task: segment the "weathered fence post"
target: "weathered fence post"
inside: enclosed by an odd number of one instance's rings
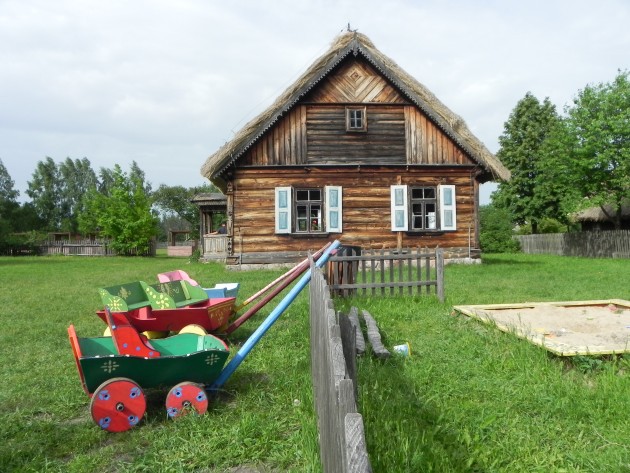
[[[444,258],[442,249],[436,249],[436,274],[437,286],[436,288],[437,296],[440,302],[444,302]]]

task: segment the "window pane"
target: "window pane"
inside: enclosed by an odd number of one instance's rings
[[[305,201],[309,200],[309,191],[307,190],[297,190],[296,193],[296,200],[299,201]]]
[[[443,225],[446,227],[452,227],[454,226],[453,221],[453,211],[451,210],[444,210],[443,217],[444,215],[444,220]]]
[[[321,199],[321,190],[317,189],[314,189],[309,191],[310,196],[309,200],[314,201],[320,201]]]
[[[307,213],[307,207],[303,205],[298,205],[296,208],[296,212],[297,218],[301,218],[306,219]]]
[[[338,228],[339,226],[338,212],[336,211],[331,211],[329,215],[330,221],[329,223],[331,228]]]
[[[281,208],[287,208],[288,206],[288,195],[287,197],[288,192],[284,190],[282,190],[278,192],[278,207]]]
[[[403,200],[404,194],[403,189],[399,188],[398,188],[396,189],[395,190],[395,204],[396,206],[400,206],[404,205],[404,198]]]
[[[424,188],[424,198],[427,199],[435,199],[436,197],[436,189],[434,188]]]
[[[338,203],[338,190],[336,189],[331,189],[329,192],[329,197],[330,203],[329,201],[329,206],[335,208],[339,206]]]
[[[405,227],[404,216],[404,211],[402,210],[396,210],[395,213],[395,224],[396,228],[403,228]]]
[[[411,191],[411,198],[414,199],[422,199],[424,195],[423,190],[423,188],[412,188]]]
[[[452,189],[448,187],[444,187],[443,190],[443,204],[448,206],[453,205]]]
[[[279,218],[278,228],[281,230],[287,230],[288,228],[288,216],[287,212],[281,212],[278,214]]]

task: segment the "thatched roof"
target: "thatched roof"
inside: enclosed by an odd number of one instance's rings
[[[614,216],[616,212],[616,208],[606,203],[603,210],[601,206],[591,207],[575,213],[574,216],[575,221],[580,222],[606,222],[611,221],[608,215],[615,217]],[[621,209],[622,213],[621,214],[622,219],[630,219],[630,201],[623,203]]]
[[[272,105],[244,126],[233,138],[207,159],[201,169],[201,174],[213,182],[222,184],[220,176],[231,164],[241,156],[268,130],[303,97],[310,91],[349,55],[361,55],[397,88],[405,96],[428,116],[445,133],[452,139],[481,166],[485,173],[486,180],[509,180],[510,172],[470,131],[462,118],[454,113],[434,96],[428,89],[399,67],[396,63],[376,49],[368,37],[360,33],[349,31],[338,36],[329,50],[313,63],[300,78],[281,94]]]

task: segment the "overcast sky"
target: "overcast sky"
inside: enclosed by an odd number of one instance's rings
[[[349,26],[367,35],[377,48],[431,90],[448,107],[460,116],[493,153],[506,120],[518,101],[529,91],[541,100],[548,96],[560,112],[585,85],[612,81],[619,71],[630,68],[630,1],[626,0],[488,0],[467,1],[301,0],[106,0],[0,0],[0,156],[24,202],[26,188],[38,161],[50,157],[56,162],[87,157],[95,171],[119,164],[126,172],[134,159],[155,188],[161,184],[191,187],[207,182],[200,174],[201,164],[248,121],[264,109],[318,57],[326,51],[337,36]],[[484,186],[481,203],[487,203],[492,186]]]

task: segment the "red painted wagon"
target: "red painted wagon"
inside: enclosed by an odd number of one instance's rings
[[[209,298],[204,290],[198,286],[194,286],[182,280],[149,285],[143,281],[139,281],[98,289],[104,306],[110,307],[111,311],[115,313],[125,313],[129,323],[141,332],[149,331],[154,332],[178,332],[188,325],[199,325],[207,332],[216,332],[225,327],[234,311],[236,298],[232,297],[216,298]],[[96,313],[106,323],[106,312],[102,310]]]
[[[229,354],[229,349],[223,341],[211,335],[181,334],[163,339],[149,340],[130,325],[124,313],[112,313],[106,310],[105,314],[112,337],[79,338],[72,324],[68,329],[68,335],[83,388],[91,398],[90,410],[93,421],[104,430],[111,432],[119,432],[131,429],[140,422],[147,408],[143,388],[158,387],[171,387],[165,402],[167,415],[173,419],[191,410],[201,415],[207,411],[208,401],[205,386],[215,381],[220,374]]]

